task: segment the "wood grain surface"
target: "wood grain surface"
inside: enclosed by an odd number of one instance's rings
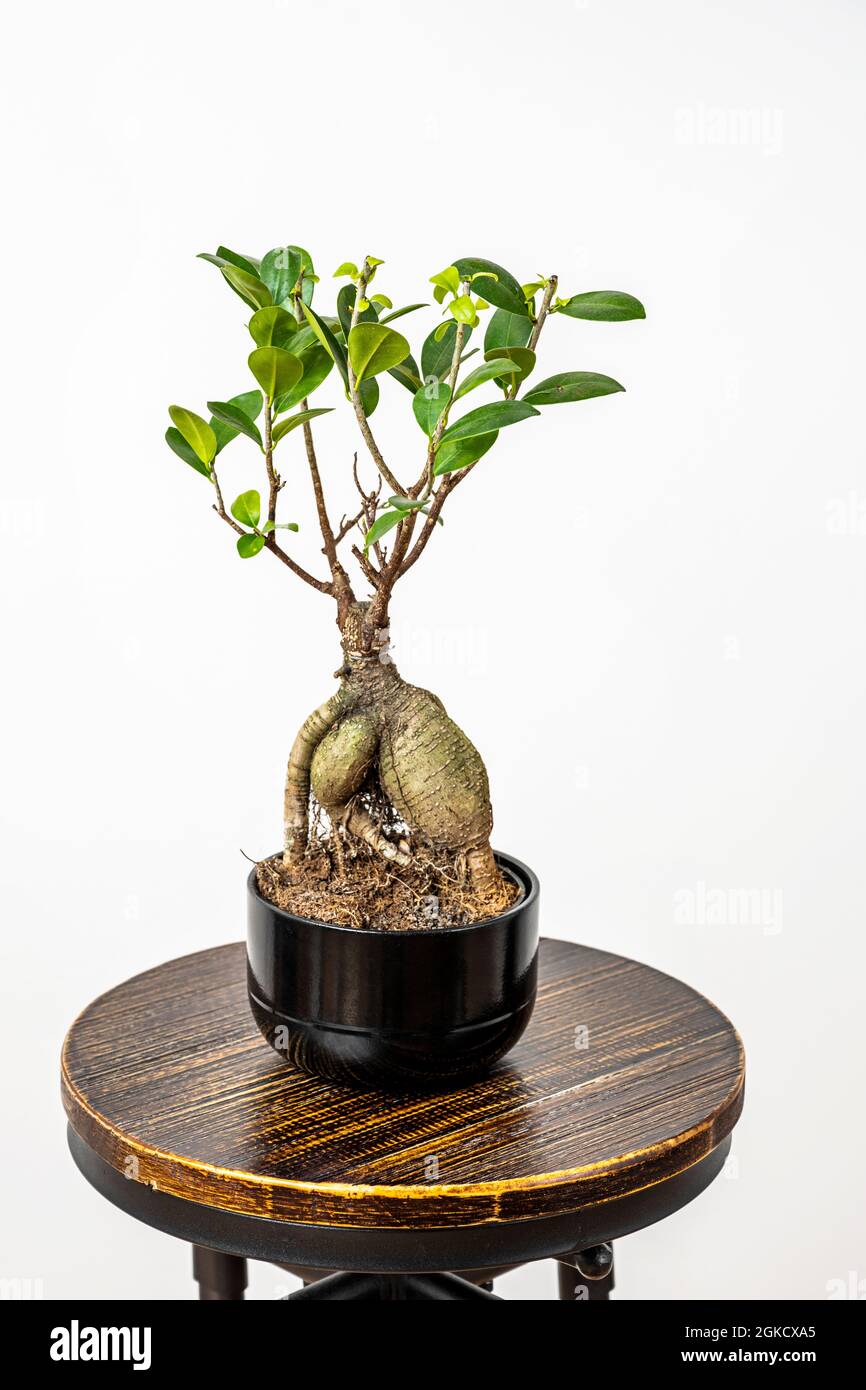
[[[730,1133],[742,1108],[744,1061],[740,1039],[730,1022],[706,998],[669,976],[623,957],[560,941],[542,941],[539,998],[530,1027],[516,1048],[485,1080],[446,1094],[396,1096],[341,1088],[291,1069],[263,1042],[248,1011],[243,944],[222,946],[172,961],[121,984],[88,1006],[67,1034],[62,1061],[63,1101],[73,1128],[104,1160],[131,1178],[176,1196],[230,1211],[318,1225],[389,1228],[470,1225],[568,1213],[663,1181],[705,1157]]]

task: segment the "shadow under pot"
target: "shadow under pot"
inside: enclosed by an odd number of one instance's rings
[[[539,882],[531,869],[509,855],[495,854],[502,873],[516,881],[522,893],[501,915],[464,927],[428,930],[384,931],[337,926],[300,917],[276,907],[259,893],[254,869],[248,877],[248,993],[254,1019],[266,1040],[289,1064],[334,1082],[397,1090],[459,1086],[482,1075],[514,1046],[529,1022],[536,996]]]

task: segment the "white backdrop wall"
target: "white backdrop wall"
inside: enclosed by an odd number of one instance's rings
[[[618,1278],[621,1297],[826,1297],[865,1288],[862,1117],[849,1101],[862,1093],[865,481],[862,415],[864,8],[844,0],[692,0],[437,4],[247,1],[51,4],[8,15],[1,87],[5,141],[2,590],[5,655],[2,819],[4,1166],[1,1274],[39,1280],[46,1296],[189,1298],[188,1251],[114,1211],[81,1181],[66,1153],[56,1071],[63,1032],[96,993],[162,959],[242,936],[244,860],[278,846],[283,763],[297,723],[332,690],[338,642],[329,605],[265,557],[241,564],[200,479],[162,443],[169,400],[195,407],[246,388],[244,308],[196,253],[223,243],[256,253],[287,240],[310,246],[324,282],[343,258],[384,257],[381,285],[398,303],[426,297],[426,277],[463,253],[491,256],[522,276],[557,271],[564,291],[623,288],[645,300],[645,323],[550,323],[543,370],[596,369],[624,381],[628,394],[566,408],[510,432],[452,501],[445,527],[399,591],[392,619],[402,674],[436,689],[488,760],[496,815],[495,843],[530,861],[542,877],[544,931],[635,956],[682,977],[717,1001],[741,1027],[749,1058],[748,1099],[726,1178],[674,1219],[621,1243]],[[344,409],[320,428],[324,478],[338,509],[351,503],[352,422]],[[407,395],[387,382],[377,428],[395,459],[419,450]],[[286,502],[303,526],[296,554],[320,566],[299,446]],[[552,1270],[539,1266],[510,1276],[503,1291],[528,1300],[551,1296]],[[223,466],[227,491],[256,485],[254,457],[237,444]],[[285,1277],[260,1266],[252,1292],[271,1297]]]

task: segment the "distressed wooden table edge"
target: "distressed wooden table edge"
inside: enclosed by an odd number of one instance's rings
[[[571,1214],[651,1188],[681,1174],[708,1156],[732,1131],[744,1107],[745,1052],[738,1031],[711,1001],[705,1001],[726,1025],[738,1049],[738,1071],[731,1088],[716,1109],[700,1123],[658,1143],[591,1164],[514,1178],[473,1183],[374,1184],[319,1182],[282,1178],[219,1166],[167,1151],[123,1131],[91,1106],[70,1075],[67,1050],[78,1025],[99,1002],[115,992],[109,989],[90,1003],[72,1024],[64,1041],[61,1066],[62,1100],[69,1123],[81,1139],[115,1170],[158,1191],[225,1211],[312,1226],[428,1229],[491,1224]],[[123,986],[160,971],[159,965],[130,978]],[[176,959],[183,961],[211,953],[204,950]],[[238,942],[211,950],[237,949]],[[682,983],[654,969],[653,974]],[[699,992],[683,986],[698,998]]]

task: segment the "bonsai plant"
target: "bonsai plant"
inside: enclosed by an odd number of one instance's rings
[[[373,256],[340,265],[334,312],[322,308],[312,258],[302,247],[273,248],[260,260],[222,248],[205,256],[246,307],[246,329],[252,341],[246,364],[258,388],[207,403],[209,417],[173,404],[166,442],[209,485],[215,515],[235,533],[237,553],[245,561],[268,553],[296,578],[331,602],[343,647],[336,691],[305,719],[291,745],[285,782],[283,851],[259,864],[250,879],[256,915],[270,924],[265,984],[256,970],[250,997],[268,1012],[258,1019],[276,1046],[276,1015],[288,1020],[283,1048],[312,1069],[323,1070],[322,1051],[297,1042],[298,1016],[258,997],[275,989],[273,954],[284,950],[289,924],[341,928],[342,951],[397,949],[397,938],[443,939],[456,929],[531,917],[534,931],[534,875],[491,850],[492,815],[487,772],[479,752],[436,696],[403,680],[389,652],[390,605],[400,580],[426,554],[453,493],[487,458],[503,430],[541,417],[548,406],[609,395],[625,389],[608,375],[571,370],[536,380],[541,335],[553,317],[613,322],[645,317],[641,303],[626,293],[607,291],[560,297],[555,274],[523,285],[503,267],[480,257],[459,258],[431,278],[433,304],[397,306],[378,288],[383,262]],[[323,487],[314,428],[341,400],[353,411],[364,454],[346,478],[355,502],[338,513]],[[295,505],[303,454],[324,563],[315,573],[295,559],[288,539],[299,523],[284,518],[280,503],[290,477]],[[400,408],[404,390],[419,429],[417,457],[386,460],[372,420],[381,398],[389,410]],[[223,451],[241,436],[254,447],[262,472],[262,486],[226,491]],[[426,308],[437,314],[415,358],[401,320]],[[447,1020],[433,1011],[430,1025],[468,1027],[466,1019]],[[370,946],[375,938],[394,937],[392,948]],[[290,985],[297,988],[299,965],[293,960]],[[480,1011],[504,1003],[489,997]],[[362,973],[370,954],[355,961]]]

